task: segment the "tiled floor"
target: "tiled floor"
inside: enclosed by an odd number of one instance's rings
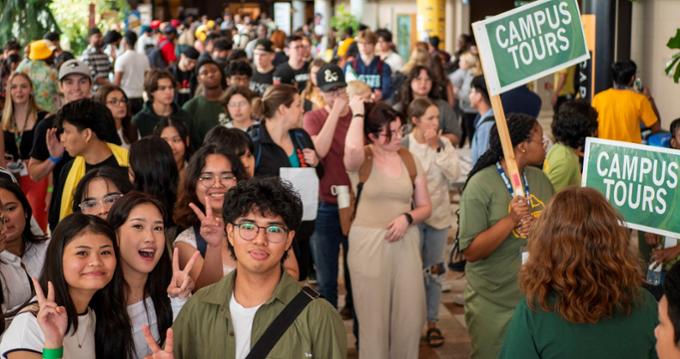
[[[440,306],[440,318],[439,327],[445,338],[445,344],[438,348],[430,348],[423,339],[421,342],[419,359],[465,359],[469,358],[470,348],[470,340],[465,325],[463,314],[463,307],[453,303],[453,297],[458,294],[461,294],[465,284],[464,278],[458,273],[449,272],[444,284],[445,288],[450,288],[450,290],[444,292],[442,296],[442,302]],[[358,358],[354,345],[355,340],[352,334],[352,322],[348,320],[345,325],[347,331],[348,353],[348,358]]]
[[[444,292],[442,294],[440,308],[439,312],[440,316],[438,326],[446,340],[440,348],[430,348],[424,340],[421,340],[419,359],[465,359],[469,358],[470,348],[470,341],[465,324],[463,306],[454,303],[454,296],[461,296],[465,285],[465,279],[463,274],[449,271],[443,283]],[[348,353],[348,358],[359,358],[354,346],[355,340],[352,330],[352,321],[348,319],[345,323],[347,333]],[[452,236],[450,236],[445,251],[445,259],[448,259],[448,252],[451,247],[452,241]],[[344,304],[344,292],[341,288],[339,303],[341,309]],[[457,198],[454,196],[451,210],[455,213],[457,209]],[[454,227],[451,232],[453,236],[455,233],[455,222]],[[341,268],[340,278],[343,278],[342,272],[343,268]],[[425,334],[425,328],[423,328],[423,338]]]

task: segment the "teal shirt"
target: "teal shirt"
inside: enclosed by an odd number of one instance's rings
[[[289,156],[288,157],[291,167],[297,168],[301,167],[301,165],[298,157],[297,156],[297,152],[295,148],[294,148],[293,152],[294,153]]]
[[[507,330],[502,350],[498,359],[532,359],[536,358],[549,359],[620,359],[624,358],[647,359],[656,359],[654,329],[657,324],[657,302],[647,290],[641,288],[640,302],[629,315],[618,314],[610,318],[605,318],[594,324],[577,324],[568,322],[556,313],[544,311],[537,306],[534,310],[528,307],[526,299],[522,299],[515,311]]]

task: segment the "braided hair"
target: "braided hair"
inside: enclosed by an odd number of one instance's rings
[[[469,181],[476,173],[489,166],[494,164],[503,158],[503,153],[500,138],[495,123],[490,131],[489,146],[488,150],[480,157],[470,172],[463,188],[464,190]],[[520,143],[529,139],[531,135],[531,132],[538,123],[535,118],[524,114],[512,113],[508,115],[507,123],[510,136],[513,147]]]

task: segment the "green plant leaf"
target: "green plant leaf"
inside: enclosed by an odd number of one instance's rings
[[[680,28],[678,28],[676,32],[675,36],[670,39],[669,40],[666,46],[671,49],[680,49]]]
[[[673,76],[673,79],[675,83],[678,83],[680,80],[680,66],[676,66],[675,72]]]
[[[668,64],[664,70],[666,74],[670,75],[672,71],[672,69],[680,60],[680,53],[676,54],[675,54],[672,59]]]

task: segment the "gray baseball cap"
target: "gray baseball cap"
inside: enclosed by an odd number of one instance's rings
[[[63,63],[59,69],[58,80],[61,81],[67,76],[73,74],[80,74],[85,76],[91,79],[90,69],[88,65],[75,59],[71,59]]]

